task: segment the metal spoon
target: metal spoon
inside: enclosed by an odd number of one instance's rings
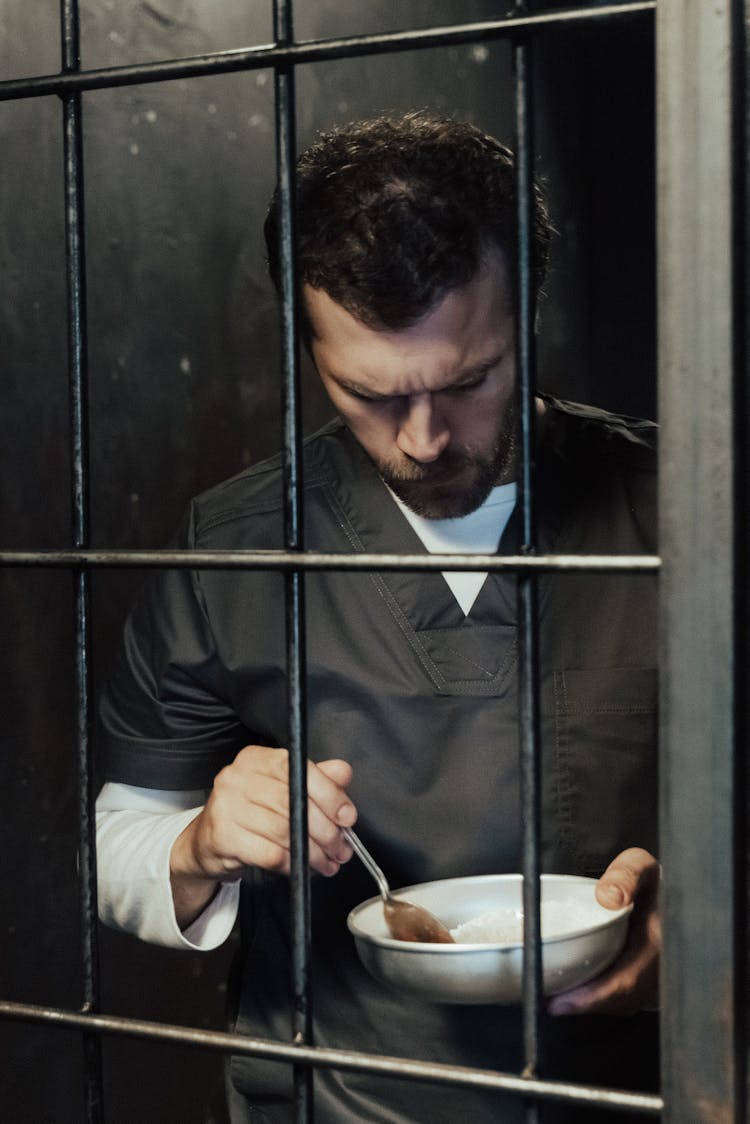
[[[406,900],[393,897],[384,874],[354,831],[342,827],[343,834],[377,884],[382,897],[385,919],[392,938],[403,941],[433,943],[456,943],[447,928],[427,910]]]

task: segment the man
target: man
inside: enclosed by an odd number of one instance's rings
[[[425,113],[363,122],[323,137],[298,163],[298,255],[305,342],[340,419],[305,443],[305,545],[323,551],[515,550],[514,289],[515,204],[512,156],[505,147],[472,127]],[[386,989],[363,972],[346,929],[346,914],[373,889],[340,831],[354,822],[396,886],[445,877],[519,870],[515,581],[511,575],[351,573],[307,575],[308,791],[312,913],[315,1044],[517,1071],[522,1064],[518,1010],[416,1003]],[[101,909],[104,920],[174,947],[213,947],[228,935],[239,902],[242,942],[237,1028],[286,1041],[290,1032],[287,733],[282,577],[278,574],[179,571],[158,576],[127,624],[124,646],[101,708],[108,781],[98,803]],[[656,902],[655,589],[648,576],[557,574],[539,580],[545,870],[599,875],[603,905],[635,904],[628,945],[619,961],[600,978],[550,1002],[549,1015],[582,1014],[579,1019],[547,1019],[547,1075],[643,1088],[654,1078],[653,1016],[637,1012],[655,1004],[659,935]],[[653,427],[547,399],[538,400],[539,543],[544,552],[639,553],[654,550]],[[518,1121],[521,1109],[515,1098],[323,1071],[315,1076],[317,1117],[324,1122]],[[278,458],[247,471],[193,501],[179,544],[211,550],[280,547],[283,523],[280,465]],[[234,1120],[290,1121],[290,1067],[237,1057],[231,1065]],[[544,201],[538,197],[534,238],[536,285],[544,278],[550,232]],[[266,223],[271,272],[278,281],[276,198]],[[577,1107],[549,1109],[545,1120],[609,1119]]]

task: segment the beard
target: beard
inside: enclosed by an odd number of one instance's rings
[[[458,449],[447,448],[436,461],[423,465],[412,462],[404,466],[398,466],[388,462],[379,462],[376,466],[384,482],[401,501],[418,516],[429,519],[460,518],[478,509],[496,485],[510,479],[515,464],[517,443],[516,436],[515,411],[512,405],[506,412],[502,425],[494,443],[489,449],[483,451],[465,447]]]

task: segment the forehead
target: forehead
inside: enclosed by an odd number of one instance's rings
[[[323,378],[340,379],[382,394],[408,394],[450,386],[457,378],[505,354],[513,345],[513,321],[507,272],[502,258],[497,253],[485,262],[471,282],[446,294],[437,305],[414,324],[399,330],[376,329],[364,324],[321,290],[305,286],[304,297],[312,334],[313,357]]]

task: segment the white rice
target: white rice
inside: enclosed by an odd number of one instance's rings
[[[523,911],[506,907],[485,913],[458,925],[450,931],[455,943],[523,943]],[[558,937],[590,927],[595,921],[591,910],[582,906],[560,901],[542,902],[541,912],[542,939]]]

